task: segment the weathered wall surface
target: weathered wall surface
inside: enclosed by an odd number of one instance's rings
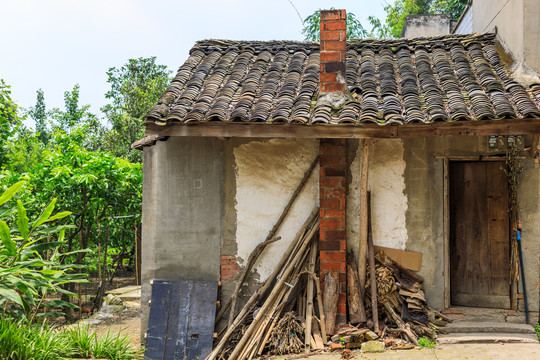
[[[402,33],[402,37],[410,39],[418,37],[434,36],[445,35],[449,34],[451,30],[450,25],[451,20],[449,15],[433,15],[411,15],[407,16]]]
[[[147,326],[149,309],[146,305],[151,296],[150,279],[168,280],[189,279],[213,281],[219,281],[219,263],[222,232],[223,144],[218,139],[208,138],[171,138],[166,141],[144,149],[142,255],[142,305],[142,328],[144,333]]]
[[[235,172],[236,193],[235,197],[236,223],[236,233],[237,257],[240,265],[245,265],[250,254],[256,246],[264,240],[275,223],[312,162],[319,153],[319,141],[306,139],[272,139],[268,140],[251,141],[237,144],[233,149]],[[289,214],[276,235],[283,237],[280,241],[269,245],[255,266],[255,270],[260,276],[259,281],[263,281],[271,274],[290,242],[318,202],[318,168],[316,168],[302,192],[291,209]]]
[[[492,32],[496,31],[505,51],[509,53],[512,62],[511,67],[514,77],[522,83],[531,84],[540,81],[540,28],[537,23],[540,16],[540,1],[536,0],[477,0],[472,3],[473,22],[472,32]]]

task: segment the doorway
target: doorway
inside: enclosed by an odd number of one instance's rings
[[[510,235],[508,209],[509,190],[504,169],[505,163],[501,161],[482,162],[478,161],[449,162],[449,221],[450,291],[450,305],[456,306],[481,307],[507,309],[511,307],[510,264]]]

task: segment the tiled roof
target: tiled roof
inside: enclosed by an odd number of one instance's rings
[[[146,122],[162,125],[172,122],[192,123],[210,121],[239,122],[316,124],[320,123],[341,124],[375,123],[382,125],[388,124],[427,123],[442,121],[522,118],[539,117],[540,85],[534,85],[527,89],[512,78],[496,51],[494,34],[476,35],[452,35],[428,38],[387,40],[352,40],[347,42],[346,77],[352,100],[338,109],[316,104],[319,87],[319,44],[314,42],[271,41],[267,42],[210,40],[198,42],[192,49],[189,57],[157,104],[148,114]]]

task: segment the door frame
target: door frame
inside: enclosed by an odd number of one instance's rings
[[[450,195],[449,172],[449,162],[466,162],[474,161],[478,162],[497,161],[501,162],[507,160],[507,157],[483,156],[439,156],[443,161],[443,243],[444,263],[443,267],[444,285],[444,300],[443,302],[444,308],[448,308],[452,307],[451,302],[450,273]],[[511,278],[510,289],[510,310],[517,310],[517,287],[513,278]],[[508,241],[511,241],[510,235]]]

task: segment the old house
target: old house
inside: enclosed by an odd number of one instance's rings
[[[320,206],[320,271],[339,270],[344,293],[345,251],[352,248],[358,253],[360,226],[362,169],[366,169],[368,187],[372,194],[373,240],[378,245],[423,253],[420,273],[429,302],[438,309],[459,306],[503,309],[521,321],[524,303],[518,278],[508,206],[511,194],[505,174],[508,145],[517,144],[522,171],[519,183],[519,215],[523,228],[523,253],[530,311],[539,311],[538,293],[540,244],[540,174],[537,150],[540,131],[540,81],[532,75],[540,69],[540,28],[527,9],[538,4],[532,0],[511,1],[520,11],[523,21],[519,49],[508,48],[518,31],[503,26],[482,28],[482,33],[472,35],[457,33],[429,37],[380,40],[345,40],[345,11],[326,11],[321,14],[321,42],[273,42],[210,40],[198,42],[162,97],[146,118],[146,137],[134,145],[144,150],[142,303],[149,301],[151,279],[196,279],[223,282],[222,296],[227,296],[253,248],[264,239],[311,163],[320,155],[319,164],[278,233],[283,239],[269,246],[254,268],[250,285],[265,280],[292,238],[315,206]],[[338,322],[347,322],[343,297],[338,304]],[[511,62],[528,71],[526,79],[512,72]],[[470,33],[479,28],[465,27],[466,13],[456,27]],[[143,306],[143,330],[148,320],[148,308]],[[469,9],[476,11],[476,0]]]

